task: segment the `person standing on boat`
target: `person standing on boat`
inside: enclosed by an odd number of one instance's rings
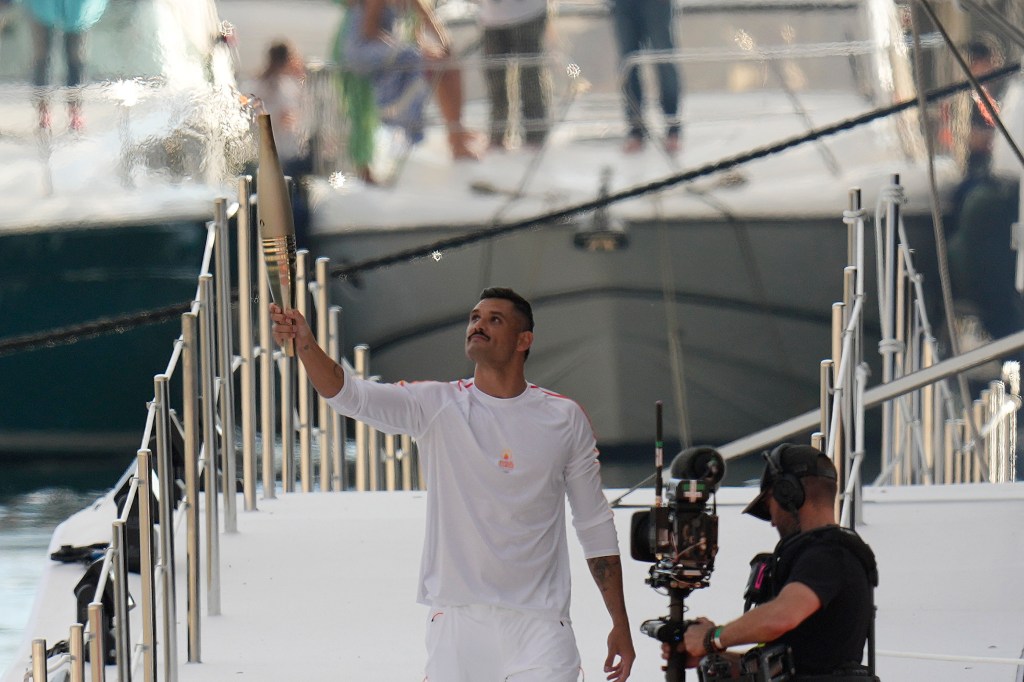
[[[82,109],[80,89],[85,79],[86,55],[86,38],[90,29],[96,24],[106,11],[107,0],[23,0],[31,23],[33,44],[32,67],[32,82],[34,87],[39,129],[49,130],[51,126],[51,115],[48,94],[50,88],[51,56],[55,33],[62,33],[65,64],[65,80],[67,91],[68,128],[76,132],[82,132],[85,125]]]
[[[878,583],[875,555],[855,532],[835,525],[836,471],[830,459],[814,447],[785,443],[766,454],[760,493],[743,511],[773,524],[781,536],[773,554],[756,556],[746,596],[749,605],[758,604],[738,618],[720,626],[703,617],[686,629],[681,647],[693,665],[705,655],[721,655],[731,647],[755,644],[766,644],[747,654],[747,661],[775,645],[783,653],[788,647],[796,673],[794,680],[828,680],[832,682],[870,682],[872,677],[861,663],[874,614],[873,589]],[[738,655],[726,658],[739,665]]]
[[[294,341],[297,355],[319,393],[328,398],[332,408],[387,433],[406,433],[416,437],[426,469],[428,504],[418,600],[430,608],[427,629],[427,679],[433,682],[576,682],[580,671],[580,659],[569,617],[570,579],[564,503],[568,497],[577,535],[612,621],[604,669],[610,681],[622,682],[628,678],[635,655],[624,601],[621,564],[613,516],[602,490],[595,438],[587,417],[577,403],[525,381],[524,365],[534,338],[530,303],[508,288],[485,288],[467,320],[465,353],[476,364],[473,378],[455,381],[382,384],[353,377],[322,351],[301,314],[270,305],[276,342]]]
[[[372,184],[376,182],[371,172],[374,133],[378,120],[403,130],[410,144],[422,141],[426,105],[433,91],[447,129],[450,151],[455,160],[480,159],[480,153],[475,147],[475,135],[464,128],[462,121],[463,93],[461,71],[451,60],[451,47],[449,35],[426,0],[337,0],[346,6],[344,18],[334,41],[333,55],[341,70],[342,102],[351,127],[349,150],[361,179]]]
[[[309,228],[309,201],[305,178],[313,172],[312,151],[307,138],[303,104],[307,73],[304,61],[301,54],[290,40],[275,40],[267,49],[265,66],[261,74],[250,84],[252,94],[258,101],[259,108],[270,116],[273,126],[276,147],[284,173],[296,182],[296,191],[293,198],[293,210],[298,243],[305,244]]]
[[[620,70],[626,67],[630,60],[643,50],[670,51],[674,50],[672,0],[612,0],[611,9],[620,56]],[[677,153],[681,146],[681,125],[679,115],[679,106],[681,94],[681,79],[676,65],[670,61],[663,61],[656,64],[659,89],[659,102],[667,129],[663,147],[671,154]],[[644,98],[638,63],[628,66],[622,86],[628,131],[623,150],[627,155],[641,151],[649,134],[643,119]]]
[[[543,56],[543,40],[547,24],[548,0],[482,0],[480,6],[480,23],[482,27],[482,44],[484,55],[490,59],[509,58],[520,55],[528,59],[536,59]],[[550,87],[548,74],[541,64],[519,65],[518,81],[524,144],[533,147],[542,147],[548,131],[547,112]],[[487,64],[485,73],[490,105],[490,147],[500,149],[508,144],[507,136],[509,125],[508,75],[510,63]]]

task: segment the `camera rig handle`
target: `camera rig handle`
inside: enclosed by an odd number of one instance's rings
[[[645,621],[640,628],[643,633],[657,640],[669,645],[669,656],[666,664],[663,668],[667,682],[681,682],[685,680],[687,655],[685,651],[680,651],[678,645],[682,642],[686,629],[696,621],[682,619],[685,609],[684,600],[693,590],[673,587],[669,589],[670,602],[669,607],[669,615],[664,617]]]

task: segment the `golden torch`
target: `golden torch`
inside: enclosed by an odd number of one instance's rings
[[[257,217],[264,258],[267,270],[272,300],[285,310],[295,309],[295,290],[296,246],[293,214],[287,185],[275,144],[272,127],[269,115],[260,113],[258,121],[260,135],[259,146],[259,163],[257,173]],[[289,357],[294,355],[293,343],[289,340],[284,345],[284,351]]]

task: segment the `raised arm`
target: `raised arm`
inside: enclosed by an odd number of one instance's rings
[[[603,667],[608,679],[615,682],[623,682],[628,679],[635,655],[624,598],[621,561],[618,555],[588,558],[588,566],[601,594],[612,621],[612,628],[607,640],[608,654]]]
[[[437,42],[442,54],[439,56],[449,56],[451,48],[451,42],[446,30],[441,24],[433,10],[426,0],[408,0],[410,6],[412,10],[421,20],[421,29],[428,40],[432,40]]]
[[[275,340],[278,344],[283,344],[286,339],[293,339],[297,356],[304,366],[311,381],[318,392],[327,399],[337,395],[344,385],[344,370],[328,356],[318,344],[306,320],[297,310],[284,311],[275,304],[270,304],[270,313],[273,324],[273,332]]]

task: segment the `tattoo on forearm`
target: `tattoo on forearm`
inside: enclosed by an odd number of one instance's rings
[[[620,573],[621,567],[617,558],[613,557],[596,557],[588,561],[591,572],[600,589],[604,591],[611,587],[610,580]]]

